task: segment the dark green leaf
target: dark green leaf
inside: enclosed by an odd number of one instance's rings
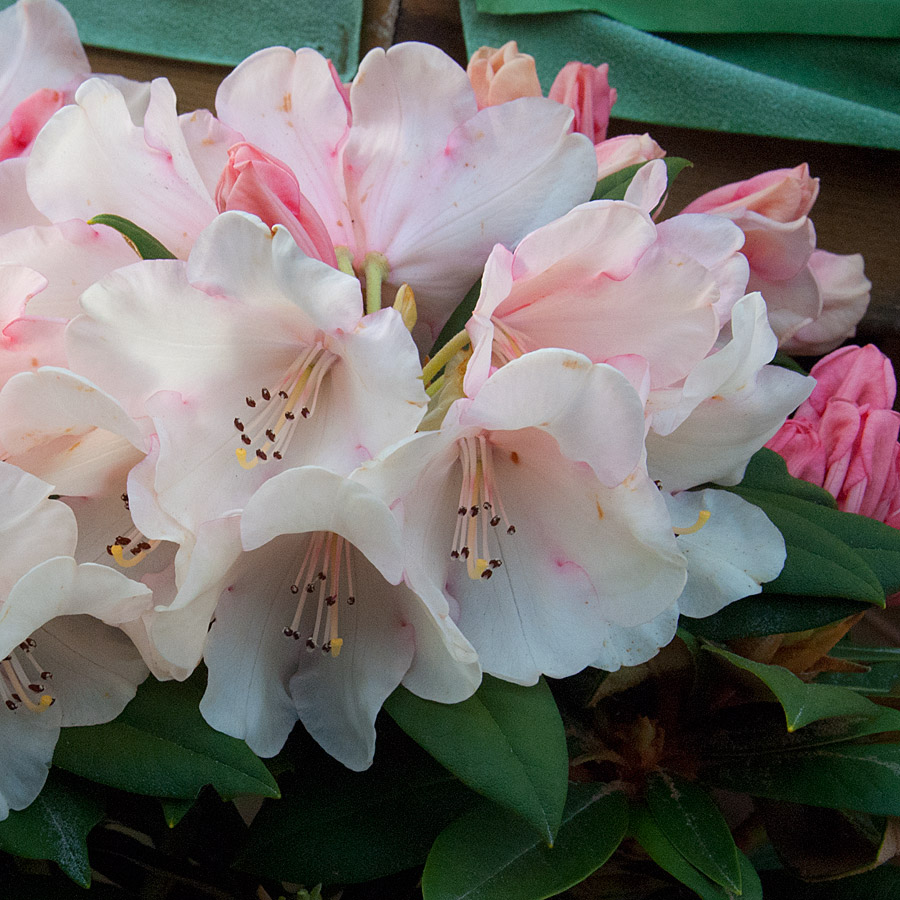
[[[861,717],[888,723],[886,730],[900,730],[900,711],[885,709],[857,693],[834,685],[818,684],[808,684],[783,667],[755,662],[721,648],[706,644],[705,649],[740,669],[753,675],[764,683],[774,695],[784,709],[788,731],[792,732],[820,719],[839,716]]]
[[[89,225],[105,225],[119,232],[136,253],[144,260],[153,259],[173,259],[177,258],[165,246],[150,234],[126,218],[111,214],[100,214],[87,221]]]
[[[790,475],[785,460],[777,453],[767,448],[762,448],[751,458],[739,487],[750,489],[768,491],[800,498],[836,510],[836,502],[833,496],[823,488]]]
[[[629,166],[602,179],[598,182],[590,200],[623,200],[627,190],[638,170],[648,163],[642,162]],[[664,161],[667,168],[668,182],[670,186],[681,171],[685,168],[693,165],[689,160],[678,157],[665,157]]]
[[[719,612],[706,618],[698,619],[682,616],[680,620],[681,627],[698,636],[717,641],[741,637],[754,637],[803,631],[823,626],[871,609],[871,604],[853,600],[764,593],[739,600],[725,607]]]
[[[862,663],[892,662],[900,664],[900,648],[894,647],[871,647],[855,644],[845,639],[843,639],[831,649],[830,655],[838,658],[847,659]]]
[[[194,805],[194,799],[162,799],[161,802],[166,823],[170,828],[174,828],[191,809]]]
[[[673,877],[689,888],[704,900],[728,900],[729,895],[725,890],[695,868],[674,846],[657,824],[648,810],[638,805],[630,808],[630,828],[634,837],[654,862]]]
[[[457,334],[465,328],[480,295],[481,289],[481,280],[479,279],[468,292],[453,312],[429,351],[429,357],[431,357]]]
[[[863,811],[878,815],[900,816],[900,745],[886,744],[833,744],[813,749],[745,757],[733,761],[719,762],[702,768],[700,778],[713,786],[745,792],[755,796],[816,806]]]
[[[585,878],[602,865],[618,847],[627,830],[627,806],[623,793],[598,784],[572,784],[570,788],[556,842],[552,848],[548,847],[525,822],[492,804],[486,803],[472,810],[448,827],[437,839],[426,863],[422,880],[423,900],[543,900],[567,889]]]
[[[741,873],[736,846],[728,826],[719,809],[706,792],[695,784],[671,773],[657,771],[647,779],[646,799],[654,821],[672,844],[690,864],[719,885],[736,893],[741,893]]]
[[[827,672],[820,675],[816,681],[821,684],[837,685],[847,689],[855,691],[865,696],[900,696],[900,662],[882,662],[871,664],[868,672]]]
[[[182,799],[196,798],[204,784],[212,784],[225,800],[244,793],[278,797],[278,786],[266,768],[244,742],[215,731],[203,720],[198,707],[203,688],[202,673],[182,683],[148,680],[140,687],[135,698],[115,721],[104,725],[63,729],[53,758],[56,765],[89,779],[135,793]]]
[[[485,675],[481,686],[475,695],[462,703],[447,705],[420,699],[401,687],[385,702],[385,709],[408,735],[471,788],[523,817],[534,826],[547,843],[552,843],[560,823],[567,790],[568,760],[564,727],[551,691],[543,679],[530,688],[516,685]]]
[[[436,836],[477,798],[454,777],[411,742],[404,748],[378,746],[373,767],[363,772],[349,771],[316,747],[310,747],[299,762],[296,773],[282,778],[283,797],[278,803],[266,803],[249,828],[249,843],[235,865],[240,869],[271,878],[305,884],[370,881],[423,863]]]
[[[91,883],[91,870],[86,843],[87,835],[104,816],[104,808],[95,791],[90,790],[72,778],[53,770],[39,797],[26,809],[11,813],[0,825],[0,850],[30,859],[46,859],[55,861],[73,881],[86,888]]]

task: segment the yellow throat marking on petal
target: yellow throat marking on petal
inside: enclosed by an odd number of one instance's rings
[[[692,534],[699,532],[707,523],[711,516],[710,510],[700,510],[696,522],[691,526],[685,528],[673,527],[673,531],[676,536]]]

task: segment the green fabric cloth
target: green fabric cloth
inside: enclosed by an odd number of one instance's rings
[[[234,65],[257,50],[271,45],[311,46],[333,60],[343,79],[349,80],[357,69],[362,16],[362,0],[205,0],[146,0],[125,4],[115,0],[61,0],[76,21],[83,44],[107,48],[199,62]],[[0,8],[12,5],[11,0],[0,0]]]
[[[741,49],[739,36],[678,35],[678,43],[636,29],[594,12],[574,12],[538,15],[500,16],[479,12],[475,0],[460,0],[466,44],[469,55],[481,45],[498,47],[510,39],[518,40],[520,50],[534,55],[545,92],[560,68],[570,60],[610,65],[610,83],[617,89],[619,98],[612,112],[616,117],[688,127],[900,149],[900,42],[881,39],[848,39],[828,37],[756,36],[743,39],[752,46]],[[721,52],[724,59],[705,53]],[[857,44],[855,53],[847,41]]]
[[[731,0],[606,0],[478,0],[478,11],[494,14],[526,14],[583,11],[598,12],[645,31],[736,33],[788,33],[882,37],[900,37],[900,0],[769,0],[751,0],[747,3]]]

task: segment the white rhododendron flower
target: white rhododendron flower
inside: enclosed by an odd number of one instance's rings
[[[105,566],[75,563],[76,526],[73,512],[60,501],[47,499],[53,487],[9,464],[0,461],[0,622],[0,787],[0,819],[30,803],[44,785],[60,726],[97,724],[116,718],[148,672],[134,646],[116,626],[138,618],[148,605],[150,590]]]

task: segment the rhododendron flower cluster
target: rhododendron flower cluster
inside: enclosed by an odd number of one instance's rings
[[[0,774],[0,816],[31,801],[42,783],[59,726],[106,721],[117,714],[148,669],[159,679],[186,679],[202,659],[210,676],[200,710],[209,723],[267,757],[279,752],[297,719],[328,752],[352,769],[365,769],[376,754],[375,716],[398,685],[425,699],[452,704],[472,696],[484,673],[519,684],[645,662],[673,638],[680,614],[707,617],[777,577],[786,559],[783,537],[760,509],[721,488],[739,483],[749,460],[806,400],[790,428],[818,427],[825,484],[852,506],[897,514],[887,479],[897,455],[857,472],[849,445],[876,446],[893,393],[887,383],[877,399],[859,391],[820,403],[812,379],[770,364],[780,340],[793,348],[830,345],[850,333],[868,298],[859,262],[819,252],[808,216],[818,185],[803,166],[722,188],[662,222],[653,218],[668,185],[662,149],[647,136],[606,137],[615,73],[571,62],[543,98],[531,62],[512,47],[476,52],[468,73],[435,47],[414,43],[369,52],[349,86],[314,49],[268,48],[243,61],[219,88],[215,110],[176,115],[175,92],[163,78],[141,87],[89,74],[62,26],[36,24],[56,67],[27,48],[21,17],[65,15],[53,0],[22,0],[2,17],[0,67],[0,147],[16,149],[0,171],[0,396],[0,650],[0,755],[17,763]],[[104,641],[102,670],[86,689],[61,676],[81,640]],[[591,200],[598,178],[642,162],[623,200]]]

